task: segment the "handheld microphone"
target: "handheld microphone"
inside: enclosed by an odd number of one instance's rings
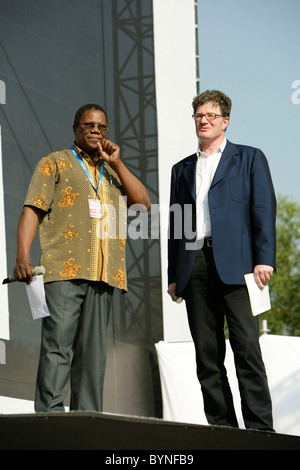
[[[44,274],[45,272],[46,271],[44,266],[36,266],[38,267],[34,267],[34,268],[32,271],[33,276]],[[7,278],[3,280],[2,284],[5,284],[13,282],[17,280],[14,276],[15,275],[12,275]]]

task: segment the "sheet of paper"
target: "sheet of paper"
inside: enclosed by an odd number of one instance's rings
[[[33,319],[37,319],[46,317],[50,315],[47,305],[45,295],[44,284],[43,279],[43,275],[38,275],[32,277],[32,283],[26,286],[26,290],[29,303]]]
[[[258,287],[255,281],[254,274],[250,273],[244,275],[249,295],[250,302],[253,316],[255,316],[260,314],[271,309],[271,305],[269,291],[269,285],[265,286],[263,290]]]

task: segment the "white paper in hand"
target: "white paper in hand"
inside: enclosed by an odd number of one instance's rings
[[[256,283],[253,272],[252,273],[244,275],[248,291],[253,316],[255,316],[260,314],[271,309],[271,306],[269,292],[269,285],[265,286],[263,290],[260,289]]]
[[[26,283],[26,290],[29,303],[33,319],[37,319],[46,317],[50,315],[47,305],[45,295],[44,284],[43,279],[43,275],[39,275],[37,276],[33,276],[32,283],[28,285]]]

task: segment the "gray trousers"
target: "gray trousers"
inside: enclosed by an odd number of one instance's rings
[[[35,408],[36,412],[64,411],[64,402],[70,383],[71,387],[71,393],[70,410],[102,411],[103,405],[103,390],[106,360],[107,336],[107,328],[113,292],[113,288],[104,283],[81,280],[52,282],[45,284],[46,301],[51,315],[42,320],[42,329],[41,348],[36,387]]]

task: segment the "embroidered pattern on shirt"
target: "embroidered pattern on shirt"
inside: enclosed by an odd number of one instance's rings
[[[45,163],[40,167],[38,171],[44,174],[45,177],[48,177],[52,174],[50,173],[54,173],[56,169],[56,165],[48,158],[46,158],[45,161]]]
[[[117,281],[119,285],[118,287],[121,289],[124,287],[125,283],[126,275],[125,271],[123,267],[120,267],[117,272],[114,274],[113,278]]]
[[[79,193],[71,193],[73,187],[69,186],[65,189],[61,190],[62,197],[58,204],[61,207],[66,207],[71,208],[73,205],[76,199],[78,199],[79,195]]]
[[[67,277],[70,279],[74,279],[79,271],[81,270],[81,266],[77,264],[74,264],[75,260],[74,258],[70,258],[70,259],[64,262],[65,267],[66,266],[64,270],[59,273],[62,277]]]
[[[39,195],[37,196],[33,196],[32,198],[34,205],[35,206],[43,210],[46,210],[47,207],[45,201],[45,195],[43,193],[39,193]]]
[[[78,237],[79,232],[75,230],[75,229],[74,225],[70,224],[62,233],[62,234],[65,238],[66,239],[66,243],[68,243],[74,239]]]

